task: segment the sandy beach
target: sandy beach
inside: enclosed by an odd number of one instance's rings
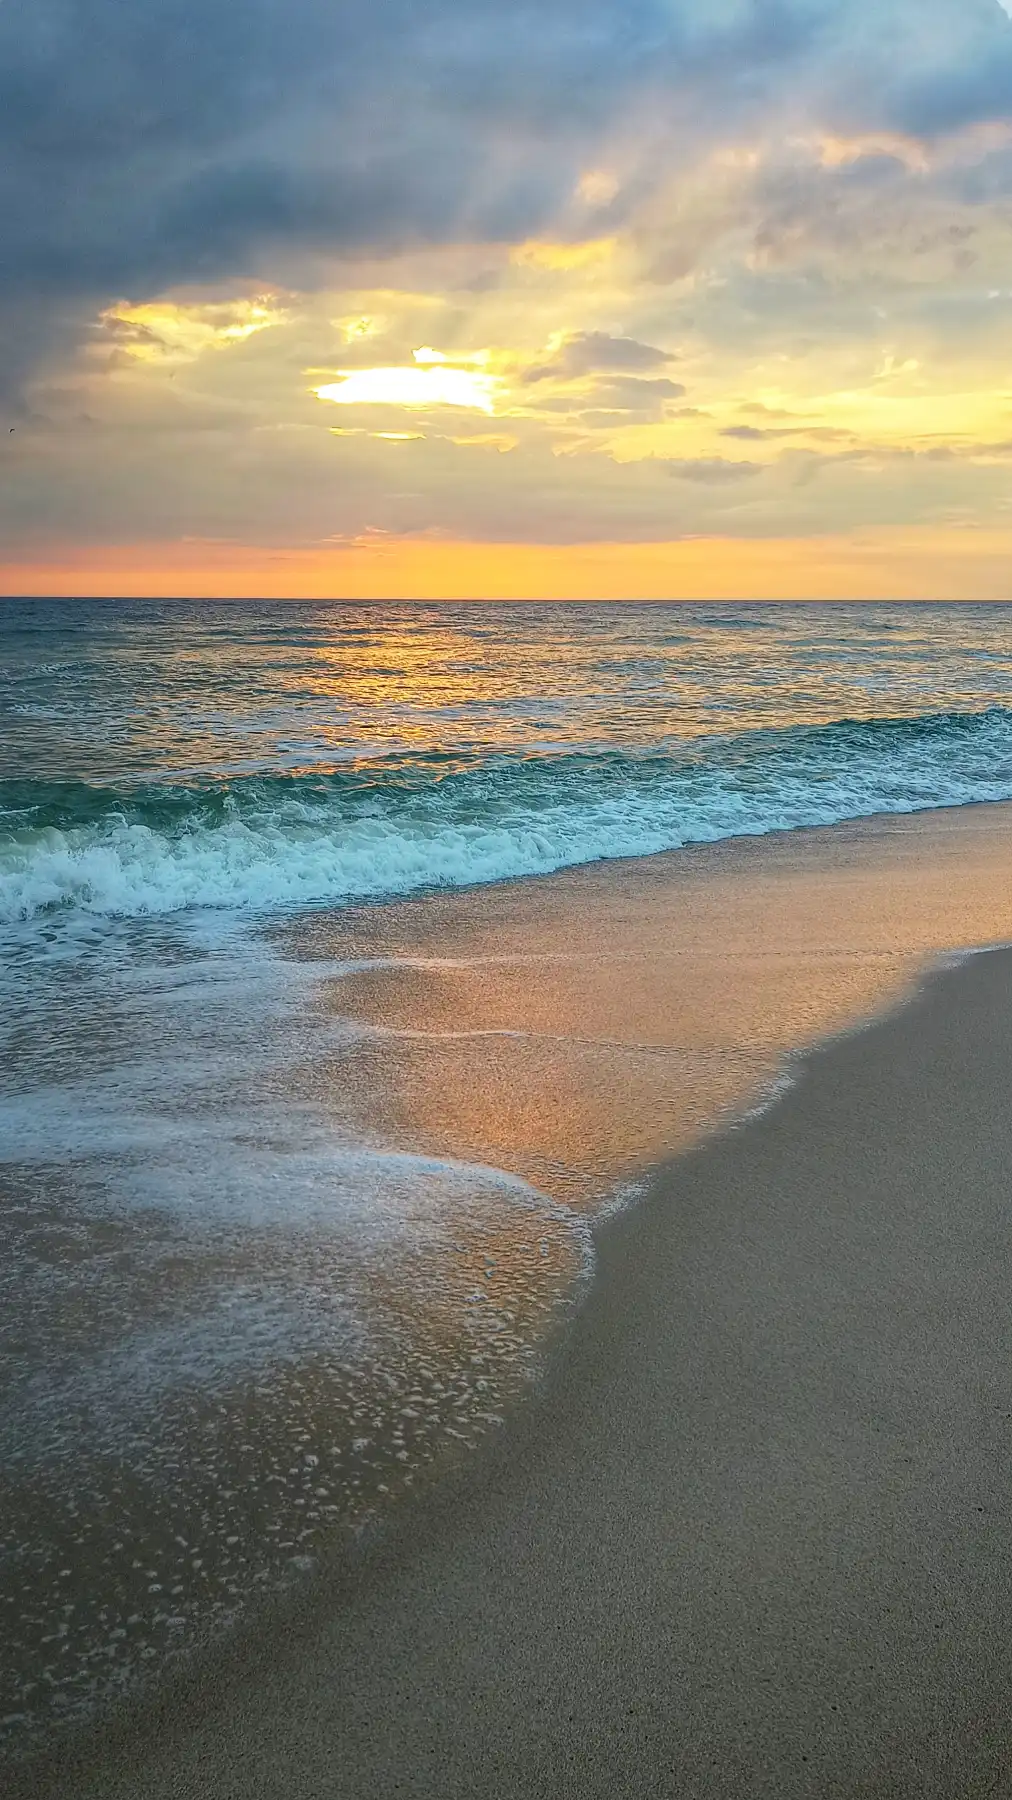
[[[0,6],[0,1564],[0,1800],[1012,1800],[1012,0],[539,0],[538,5],[262,0],[12,0]]]
[[[192,1800],[496,1796],[970,1796],[1010,1792],[1012,1671],[1009,1454],[1012,1410],[1008,1169],[1012,1166],[1012,953],[996,951],[939,974],[896,1014],[815,1054],[775,1108],[668,1165],[643,1201],[601,1228],[596,1289],[555,1351],[542,1386],[480,1453],[396,1517],[351,1568],[317,1584],[302,1610],[245,1635],[180,1680],[153,1709],[13,1781],[7,1792],[79,1800]]]

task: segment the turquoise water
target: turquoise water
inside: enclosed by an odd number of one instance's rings
[[[461,1082],[452,1015],[418,1031],[382,1009],[383,982],[437,996],[468,975],[468,893],[454,900],[453,942],[445,942],[446,891],[699,841],[1012,796],[1012,608],[263,605],[0,601],[0,1730],[16,1747],[158,1674],[167,1660],[240,1619],[251,1597],[298,1580],[393,1501],[427,1464],[478,1440],[536,1368],[540,1344],[588,1274],[593,1208],[608,1197],[581,1139],[585,1084],[623,1067],[621,1046],[591,1043],[571,1020],[477,1035],[482,1074],[498,1070],[497,1104],[520,1148],[510,1163],[478,1106],[464,1147],[441,1132]],[[574,1123],[572,1164],[526,1158],[514,1075],[518,1069]],[[486,919],[475,944],[494,989],[497,943]],[[556,964],[533,957],[530,982],[550,985]],[[686,1065],[671,1057],[671,1093]]]
[[[600,858],[644,854],[690,842],[1012,796],[1012,609],[1003,607],[769,606],[479,606],[137,603],[0,601],[0,921],[79,910],[98,917],[160,916],[200,906],[244,911],[375,898],[539,873]]]

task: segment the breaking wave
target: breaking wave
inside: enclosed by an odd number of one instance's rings
[[[676,742],[660,754],[608,752],[385,761],[325,773],[235,777],[199,784],[107,786],[84,783],[0,782],[0,919],[10,922],[69,909],[110,916],[161,915],[199,907],[257,911],[300,904],[339,904],[543,873],[601,859],[645,855],[691,843],[834,823],[847,819],[1012,798],[1012,710],[997,705],[977,713],[939,713],[795,727]]]

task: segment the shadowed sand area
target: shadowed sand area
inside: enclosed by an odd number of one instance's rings
[[[895,1015],[815,1053],[773,1110],[665,1165],[642,1201],[599,1227],[595,1289],[555,1349],[542,1384],[480,1451],[397,1513],[352,1567],[326,1574],[293,1608],[196,1665],[141,1716],[11,1782],[9,1793],[126,1800],[408,1796],[452,1800],[481,1793],[521,1797],[994,1795],[1012,1792],[1012,1105],[1012,952],[997,951],[941,973]],[[784,923],[784,953],[796,951],[803,914],[825,943],[834,916],[858,944],[870,918],[891,945],[888,980],[861,982],[835,1007],[813,1002],[812,1029],[832,1029],[899,990],[933,949],[1000,936],[1008,908],[1006,809],[890,831],[906,841],[847,876],[847,833],[835,838],[839,879],[809,867],[806,894],[776,908],[777,868],[756,870],[756,892]],[[804,978],[794,963],[791,1042],[803,1042]],[[987,896],[973,882],[972,841],[990,877]],[[879,891],[861,912],[861,881]]]

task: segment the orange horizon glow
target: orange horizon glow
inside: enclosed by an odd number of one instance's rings
[[[1012,533],[940,527],[794,539],[700,538],[673,542],[587,543],[574,546],[395,538],[377,534],[338,543],[292,549],[196,541],[75,548],[0,562],[0,595],[238,599],[277,598],[496,600],[1012,600]]]

